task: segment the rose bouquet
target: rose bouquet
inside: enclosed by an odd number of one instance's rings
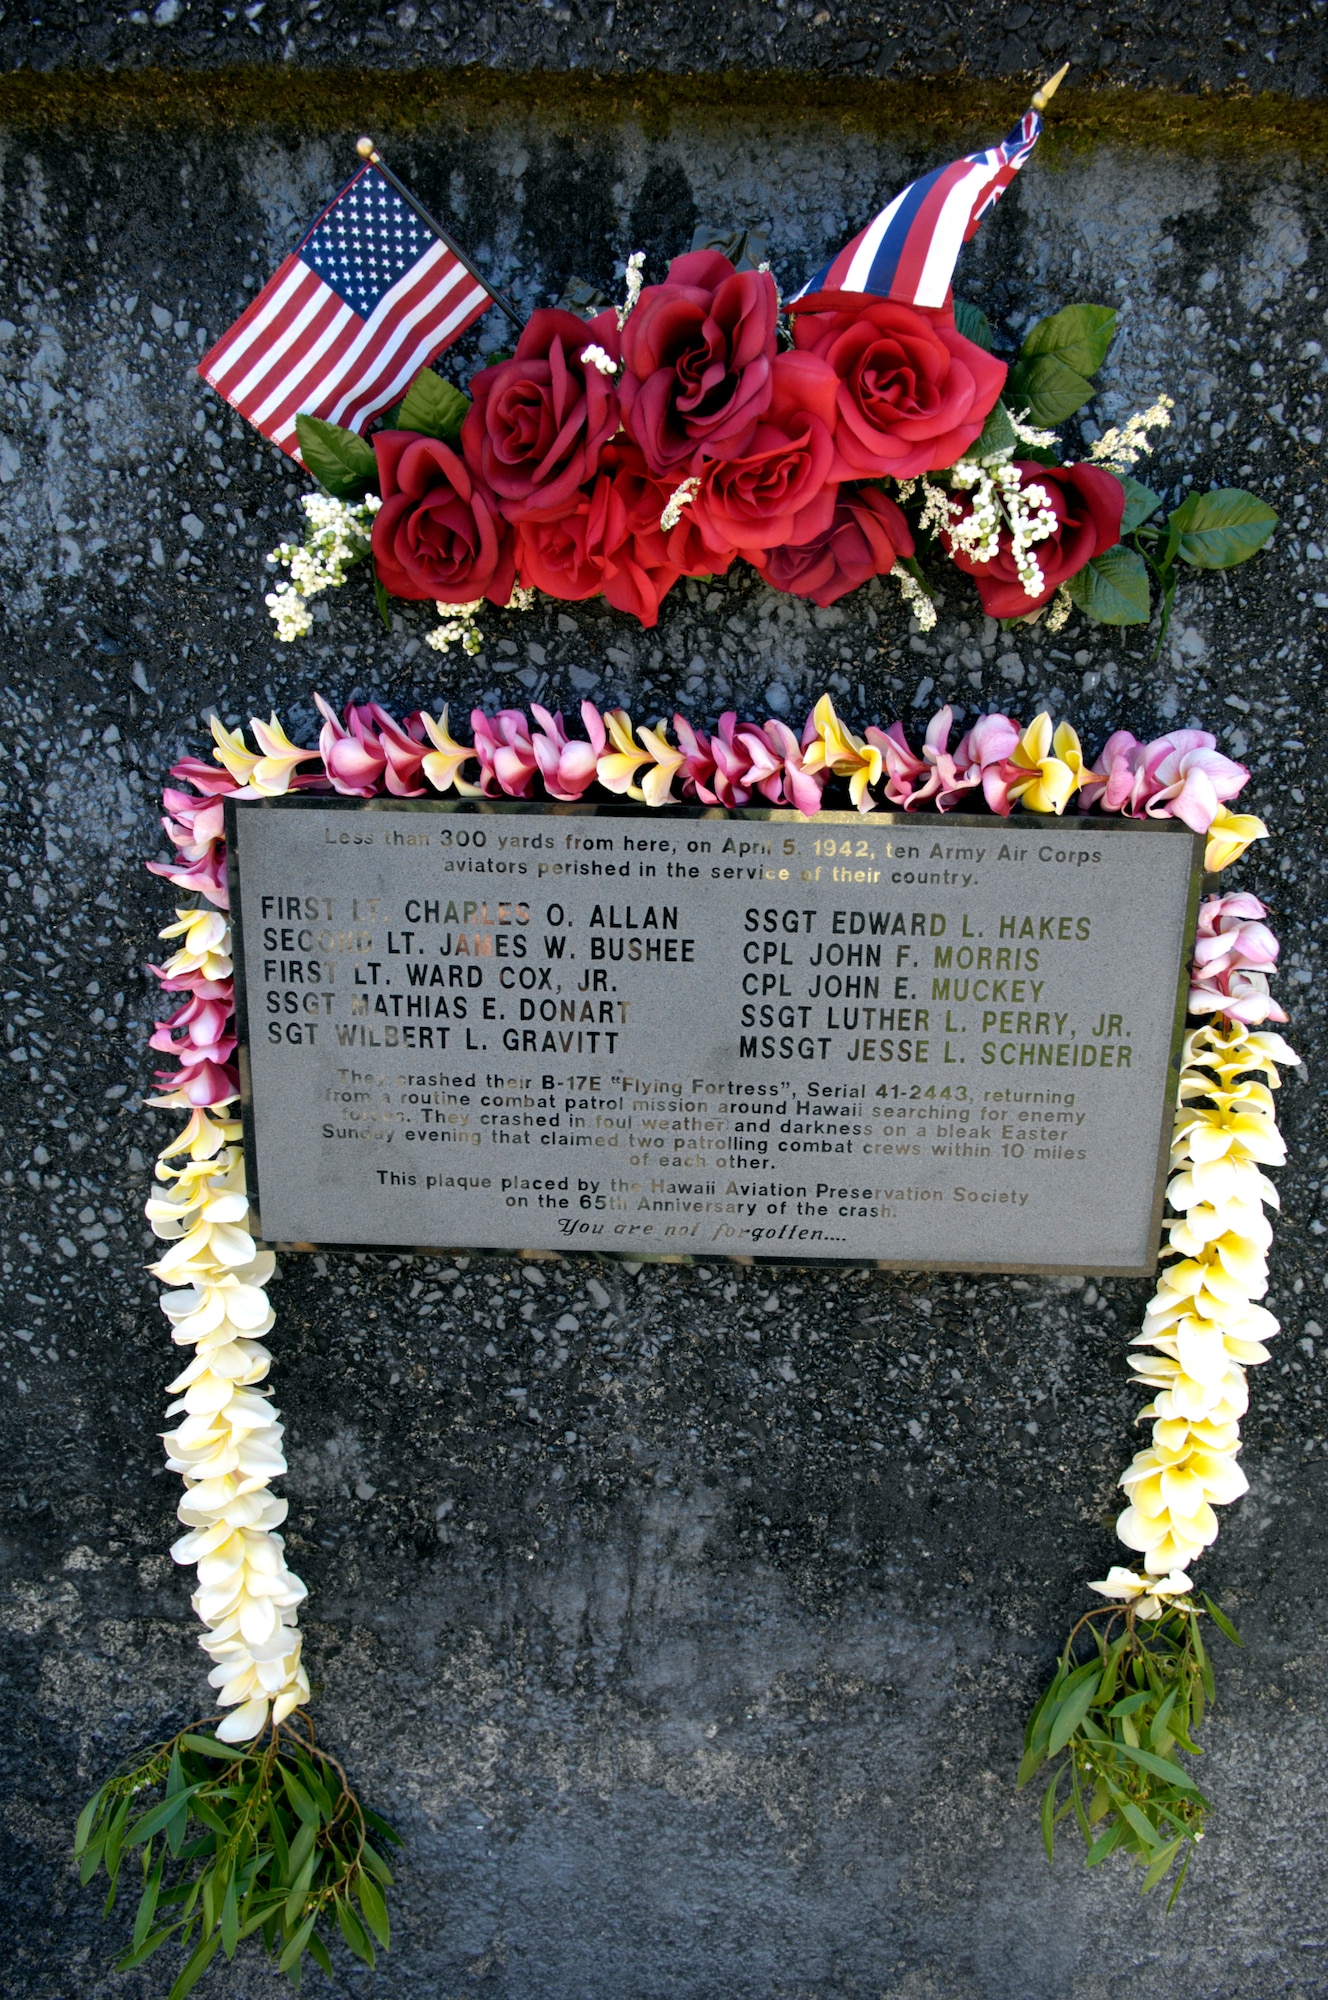
[[[434,602],[443,618],[429,642],[479,650],[478,615],[484,606],[523,608],[534,590],[566,602],[598,597],[652,627],[673,584],[750,564],[770,587],[827,606],[876,577],[895,576],[924,628],[936,615],[916,554],[923,539],[974,581],[984,612],[1005,622],[1040,617],[1057,630],[1075,608],[1095,623],[1147,623],[1153,577],[1169,614],[1178,561],[1209,569],[1242,561],[1263,545],[1277,521],[1270,507],[1243,491],[1193,493],[1159,526],[1160,499],[1131,475],[1153,432],[1169,424],[1169,398],[1104,433],[1076,461],[1056,431],[1087,404],[1116,330],[1113,310],[1076,304],[1034,325],[1011,366],[997,357],[986,317],[950,298],[936,309],[842,288],[803,293],[784,310],[768,268],[742,268],[712,247],[675,257],[664,282],[641,288],[631,259],[626,304],[582,317],[563,306],[535,311],[510,354],[475,373],[467,396],[428,369],[367,439],[310,415],[297,418],[301,457],[328,497],[313,496],[314,542],[274,553],[293,573],[267,600],[285,639],[309,630],[308,597],[342,580],[355,555],[369,555],[380,597]],[[332,522],[339,528],[331,560],[318,556]]]

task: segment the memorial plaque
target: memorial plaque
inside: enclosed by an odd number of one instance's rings
[[[1153,1270],[1203,843],[1175,821],[837,814],[654,812],[624,808],[303,798],[228,805],[245,1132],[257,1226],[271,1244],[531,1249],[876,1262],[893,1266],[1147,1274]]]

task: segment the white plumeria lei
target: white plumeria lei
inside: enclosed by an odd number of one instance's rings
[[[265,1291],[275,1273],[275,1257],[257,1249],[249,1228],[240,1122],[191,1105],[182,1090],[147,1100],[158,1107],[190,1109],[188,1125],[158,1156],[156,1188],[144,1208],[155,1235],[171,1245],[150,1270],[169,1288],[159,1300],[177,1346],[194,1348],[194,1357],[169,1386],[169,1415],[184,1418],[165,1438],[168,1468],[182,1475],[186,1491],[176,1512],[188,1531],[171,1548],[177,1563],[197,1565],[198,1586],[191,1603],[208,1630],[199,1643],[215,1663],[208,1678],[227,1714],[216,1733],[228,1743],[248,1740],[310,1699],[296,1617],[307,1588],[286,1564],[280,1528],[288,1505],[269,1491],[270,1481],[286,1472],[278,1413],[262,1389],[272,1358],[260,1338],[275,1322]],[[222,912],[183,909],[160,936],[182,942],[165,969],[169,975],[225,980],[232,976],[231,927]]]
[[[1129,1502],[1117,1521],[1118,1537],[1144,1557],[1142,1575],[1119,1567],[1090,1587],[1108,1598],[1135,1599],[1139,1616],[1159,1617],[1168,1598],[1191,1588],[1185,1569],[1219,1534],[1214,1507],[1235,1502],[1249,1486],[1235,1459],[1240,1447],[1239,1420],[1248,1406],[1247,1369],[1271,1358],[1265,1342],[1280,1330],[1276,1317],[1256,1302],[1266,1294],[1272,1229],[1263,1207],[1278,1207],[1277,1191],[1261,1169],[1286,1161],[1272,1093],[1281,1083],[1277,1066],[1301,1061],[1279,1034],[1226,1019],[1194,1029],[1185,1038],[1171,1157],[1169,1246],[1178,1258],[1163,1271],[1129,1359],[1136,1374],[1158,1392],[1139,1417],[1153,1420],[1152,1443],[1137,1454],[1119,1481]]]

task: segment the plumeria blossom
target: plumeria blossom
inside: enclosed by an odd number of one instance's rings
[[[480,761],[475,746],[458,744],[450,734],[448,708],[444,707],[441,717],[436,720],[421,710],[419,718],[428,741],[433,746],[422,758],[421,769],[429,784],[437,791],[444,792],[454,788],[462,796],[479,796],[482,788],[461,777],[461,769],[466,763]]]
[[[421,797],[427,795],[427,786],[419,781],[426,749],[422,719],[417,714],[399,723],[377,703],[369,703],[360,710],[361,714],[368,713],[375,727],[378,743],[385,757],[384,780],[388,795],[409,798]]]
[[[717,729],[711,739],[711,751],[715,765],[713,784],[718,803],[729,809],[741,808],[749,803],[753,782],[749,749],[744,737],[737,734],[736,711],[729,711],[720,716]],[[770,771],[768,749],[762,738],[756,752],[756,770],[758,775],[768,778]]]
[[[207,980],[229,979],[233,973],[230,926],[225,916],[216,911],[176,908],[176,922],[163,928],[159,934],[163,939],[182,937],[181,946],[167,963],[165,970],[168,976],[179,978],[197,971]]]
[[[642,775],[640,790],[644,803],[653,808],[676,802],[672,790],[672,780],[685,763],[684,752],[668,742],[665,722],[661,719],[653,729],[642,725],[639,730],[640,739],[654,760],[653,767]]]
[[[259,747],[257,753],[247,750],[242,729],[228,731],[214,715],[211,724],[217,758],[235,780],[239,790],[237,796],[281,796],[289,791],[299,765],[319,758],[321,749],[307,750],[292,745],[274,714],[267,724],[254,717],[248,725]]]
[[[500,710],[490,721],[479,708],[470,715],[481,770],[480,788],[487,797],[529,798],[539,768],[526,719],[520,710]]]
[[[1239,793],[1249,778],[1248,770],[1217,751],[1214,737],[1201,730],[1180,730],[1148,747],[1144,763],[1144,778],[1149,791],[1145,810],[1151,815],[1178,817],[1195,832],[1207,833],[1224,804]]]
[[[1175,1571],[1163,1578],[1143,1577],[1121,1566],[1112,1566],[1104,1580],[1090,1582],[1088,1588],[1107,1598],[1132,1604],[1137,1617],[1152,1621],[1159,1618],[1174,1600],[1191,1592],[1193,1588],[1190,1578],[1181,1571]]]
[[[824,771],[848,779],[851,802],[859,812],[869,812],[875,802],[869,787],[880,782],[884,766],[883,754],[878,743],[859,740],[837,716],[829,695],[823,695],[814,707],[810,721],[815,727],[815,738],[805,746],[804,767],[809,772]]]
[[[324,718],[319,741],[319,749],[326,773],[336,791],[343,796],[370,797],[386,785],[387,756],[374,728],[372,711],[352,705],[347,707],[343,724],[321,695],[315,694],[315,703]]]
[[[1023,732],[1008,761],[1006,785],[1007,812],[1017,805],[1027,811],[1060,815],[1079,786],[1084,768],[1078,735],[1066,722],[1053,727],[1050,715],[1043,711]]]
[[[187,863],[151,862],[146,864],[148,871],[166,879],[181,892],[203,895],[219,909],[229,908],[229,897],[225,853],[220,844],[215,844],[199,857]]]
[[[790,726],[772,717],[759,730],[752,724],[736,732],[749,756],[749,771],[756,789],[774,805],[790,805],[807,817],[820,811],[822,793],[829,774],[824,771],[814,772],[806,769],[804,748]]]
[[[1080,797],[1083,808],[1099,802],[1104,810],[1132,816],[1176,817],[1199,833],[1207,833],[1226,802],[1238,794],[1248,780],[1248,770],[1216,750],[1216,737],[1198,729],[1181,729],[1143,745],[1128,731],[1118,731],[1108,738],[1096,768],[1085,773]]]
[[[939,810],[950,810],[962,804],[964,793],[980,785],[987,804],[994,811],[1002,811],[1007,795],[1007,785],[1003,773],[1020,738],[1019,725],[1003,714],[992,713],[978,719],[962,737],[951,760],[941,744],[938,748],[938,766],[943,780],[936,799]]]
[[[1287,1016],[1268,990],[1268,975],[1275,969],[1279,948],[1275,937],[1262,920],[1268,914],[1263,904],[1247,892],[1207,899],[1201,911],[1194,955],[1188,1009],[1191,1014],[1219,1013],[1253,1027],[1269,1020],[1284,1022]]]
[[[712,806],[718,802],[712,784],[716,767],[709,736],[703,731],[696,728],[685,718],[675,712],[673,719],[674,729],[682,755],[680,769],[684,798]],[[809,739],[804,734],[803,745]]]
[[[165,1021],[159,1024],[149,1040],[150,1047],[175,1056],[187,1068],[207,1060],[222,1063],[228,1062],[236,1047],[233,1005],[220,998],[194,996]]]
[[[633,723],[626,710],[609,711],[602,719],[612,749],[606,749],[599,757],[597,769],[598,780],[609,791],[646,803],[646,796],[642,785],[636,782],[636,775],[643,765],[655,763],[654,754],[648,744],[636,742]]]
[[[607,736],[603,721],[593,703],[582,701],[581,716],[589,739],[584,743],[568,737],[561,712],[555,715],[534,702],[530,707],[540,729],[531,736],[532,747],[540,775],[550,796],[561,801],[579,800],[596,778],[599,758],[605,751]]]
[[[1234,814],[1222,807],[1209,824],[1204,866],[1208,873],[1218,873],[1239,859],[1253,842],[1268,837],[1268,828],[1260,818],[1251,814]]]
[[[908,808],[935,790],[934,771],[925,758],[915,755],[908,743],[902,721],[896,721],[884,730],[870,724],[864,732],[866,741],[879,751],[885,776],[884,797],[892,804]]]

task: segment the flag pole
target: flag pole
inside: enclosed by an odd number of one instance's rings
[[[450,236],[382,159],[372,139],[366,136],[358,140],[356,150],[362,159],[376,168],[435,236],[444,244],[508,317],[519,333],[523,331],[526,323],[510,300],[484,277]]]
[[[1045,83],[1038,88],[1033,95],[1031,102],[1032,109],[1040,114],[1044,112],[1067,74],[1070,66],[1067,62]]]

